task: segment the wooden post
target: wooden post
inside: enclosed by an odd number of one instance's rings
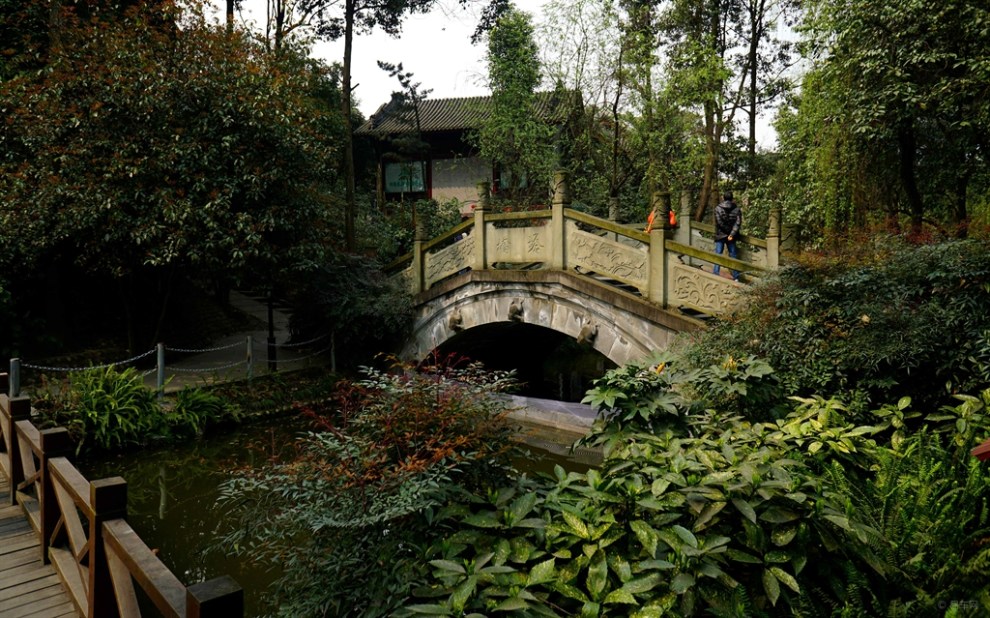
[[[566,173],[558,170],[554,175],[551,227],[551,261],[550,266],[552,270],[566,270],[566,254],[565,237],[566,229],[564,215],[564,209],[570,204],[570,199]]]
[[[0,394],[0,407],[5,408],[0,416],[3,424],[2,431],[5,444],[7,448],[9,481],[10,487],[9,506],[17,506],[17,487],[25,480],[21,448],[16,431],[16,422],[30,419],[30,399],[26,397],[9,398],[4,394]],[[30,449],[30,445],[24,447]]]
[[[20,396],[20,376],[21,362],[19,358],[12,358],[9,363],[9,371],[10,371],[8,387],[2,390],[5,392],[9,391],[9,397],[14,398]]]
[[[66,456],[71,452],[71,440],[68,429],[60,428],[40,430],[41,457],[39,462],[40,488],[38,492],[38,497],[40,512],[40,535],[42,564],[49,564],[49,547],[60,518],[60,508],[57,502],[55,486],[48,468],[48,463],[51,458]]]
[[[769,227],[767,237],[767,268],[771,269],[775,269],[779,267],[780,246],[780,209],[775,207],[770,209],[769,218]]]
[[[103,535],[103,523],[109,520],[126,518],[127,482],[119,476],[90,482],[90,504],[93,512],[89,522],[88,550],[89,554],[88,609],[87,615],[91,617],[115,618],[119,616]]]
[[[666,281],[666,261],[665,234],[663,229],[654,228],[650,233],[649,264],[648,295],[648,300],[666,309],[667,302]]]
[[[234,579],[228,576],[222,576],[217,578],[191,586],[187,589],[186,600],[186,618],[241,618],[244,614],[244,607],[243,590]]]
[[[472,269],[476,271],[486,270],[487,266],[486,237],[486,228],[485,217],[490,208],[490,183],[487,181],[481,181],[477,185],[479,196],[479,200],[474,213],[474,228],[472,233],[474,236],[474,255],[472,263]]]

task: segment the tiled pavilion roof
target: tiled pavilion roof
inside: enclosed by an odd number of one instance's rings
[[[488,96],[434,99],[423,100],[419,104],[420,127],[423,133],[446,131],[460,131],[479,128],[483,120],[492,112],[492,98]],[[362,125],[355,131],[359,134],[385,136],[415,131],[416,124],[414,115],[394,99],[388,103],[383,105]],[[548,119],[562,119],[563,113],[559,94],[551,92],[536,93],[536,105],[538,113]]]

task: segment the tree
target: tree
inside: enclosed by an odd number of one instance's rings
[[[836,112],[849,119],[849,130],[875,149],[895,149],[898,180],[897,194],[907,206],[913,230],[919,232],[926,214],[943,195],[952,195],[948,215],[965,230],[967,191],[974,176],[987,168],[986,152],[990,142],[990,103],[986,94],[987,79],[990,74],[990,42],[986,35],[990,19],[986,6],[963,0],[938,3],[855,0],[851,2],[816,0],[810,3],[805,29],[822,71],[823,86],[835,92],[839,106]]]
[[[708,207],[715,203],[720,159],[724,137],[733,129],[735,114],[742,102],[743,81],[740,76],[738,88],[731,89],[733,75],[728,57],[729,51],[740,44],[730,24],[736,23],[740,14],[738,5],[731,0],[676,0],[663,14],[663,34],[666,38],[669,73],[673,91],[677,93],[682,104],[692,107],[700,107],[705,152],[701,187],[694,214],[695,219],[702,219]]]
[[[499,17],[494,28],[489,35],[488,54],[489,85],[492,92],[492,112],[478,132],[477,139],[481,156],[491,160],[500,168],[502,184],[510,198],[519,198],[527,186],[536,191],[541,191],[556,160],[553,148],[553,134],[536,105],[535,93],[541,81],[541,70],[530,15],[515,9],[511,9]]]
[[[783,93],[788,83],[780,74],[790,65],[792,52],[791,45],[776,38],[775,31],[781,20],[787,21],[790,13],[795,11],[799,2],[795,0],[743,0],[744,17],[740,24],[742,41],[746,44],[746,55],[740,55],[737,64],[739,71],[747,76],[746,91],[746,110],[748,114],[748,145],[747,180],[752,180],[756,170],[756,123],[759,113]]]
[[[420,109],[420,104],[429,96],[431,89],[422,89],[420,82],[413,82],[413,73],[404,70],[402,63],[395,65],[380,60],[377,65],[399,81],[401,90],[392,93],[392,97],[389,103],[389,113],[407,122],[411,119],[411,123],[415,128],[414,132],[401,134],[391,139],[391,155],[408,166],[410,183],[415,176],[411,170],[412,163],[419,166],[419,178],[427,179],[426,164],[430,154],[430,145],[423,139]],[[411,221],[414,231],[418,223],[415,200],[411,206]],[[384,201],[383,193],[380,201]],[[379,187],[380,192],[384,189]]]
[[[47,51],[48,27],[48,9],[41,3],[24,0],[0,0],[0,82],[13,77],[19,73],[40,68]]]
[[[66,21],[62,50],[42,72],[21,75],[0,85],[0,105],[7,121],[0,127],[0,263],[29,270],[62,261],[114,282],[124,294],[126,315],[134,315],[134,305],[153,296],[152,306],[163,318],[174,279],[192,271],[204,276],[244,278],[279,272],[303,256],[312,260],[334,236],[327,189],[333,182],[342,133],[338,116],[327,104],[338,96],[333,73],[295,53],[272,57],[239,33],[228,35],[224,27],[208,24],[200,12],[185,12],[180,29],[159,29],[152,24],[162,15],[151,7],[108,22]],[[132,349],[136,332],[132,321],[128,329]]]
[[[576,107],[571,111],[572,131],[563,141],[561,166],[570,172],[570,181],[574,196],[593,212],[605,213],[611,198],[618,199],[620,194],[643,175],[635,153],[629,149],[629,124],[624,117],[629,96],[619,69],[623,53],[618,8],[614,2],[593,0],[570,2],[556,0],[544,6],[544,18],[537,29],[545,75],[544,82],[563,92],[580,93],[580,97],[571,97]]]
[[[353,145],[352,98],[351,67],[353,38],[356,33],[367,32],[377,27],[393,36],[400,32],[403,19],[407,13],[426,12],[436,0],[343,0],[342,4],[325,0],[308,0],[303,6],[312,12],[317,35],[334,40],[344,37],[344,52],[341,77],[342,83],[341,113],[344,120],[344,131],[345,227],[345,248],[351,252],[356,248],[355,225],[356,204],[355,197],[355,165]],[[342,8],[342,13],[333,12]]]

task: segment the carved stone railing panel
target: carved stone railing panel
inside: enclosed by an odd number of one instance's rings
[[[472,234],[444,248],[432,253],[426,254],[424,262],[424,283],[427,288],[435,282],[452,275],[471,266],[475,243],[474,235]]]
[[[576,225],[569,222],[567,232],[567,255],[566,260],[568,267],[576,266],[633,286],[641,290],[647,290],[649,271],[649,254],[646,250],[634,248],[578,229]]]
[[[545,225],[528,227],[496,227],[489,224],[486,229],[486,252],[489,263],[520,263],[543,262],[549,260],[550,233],[551,228]]]
[[[738,297],[738,286],[731,281],[703,271],[697,268],[674,262],[670,268],[670,280],[672,284],[668,300],[669,304],[673,306],[683,306],[707,313],[715,314],[727,311]]]

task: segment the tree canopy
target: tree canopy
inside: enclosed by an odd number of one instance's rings
[[[274,263],[304,240],[312,240],[313,222],[324,218],[328,206],[318,189],[334,179],[332,165],[339,125],[334,114],[311,94],[334,79],[327,69],[297,57],[284,60],[265,55],[243,38],[229,35],[194,16],[173,33],[149,26],[146,15],[136,12],[123,20],[78,25],[65,33],[66,47],[39,73],[12,78],[0,87],[0,102],[7,122],[0,129],[0,190],[6,263],[16,255],[25,263],[52,252],[67,252],[86,267],[119,275],[147,266],[195,265],[200,268],[238,270],[263,262]]]
[[[229,34],[193,7],[177,14],[166,8],[136,8],[112,20],[84,19],[67,10],[60,33],[60,48],[39,71],[21,73],[0,84],[0,104],[5,120],[0,129],[0,264],[30,272],[60,261],[109,279],[164,278],[184,269],[203,277],[238,278],[249,273],[268,277],[304,255],[312,260],[327,246],[340,243],[336,227],[325,225],[335,212],[327,190],[336,183],[341,124],[333,102],[340,97],[334,72],[296,52],[270,55],[239,33]]]
[[[488,52],[488,78],[492,93],[492,113],[480,129],[477,139],[481,155],[497,163],[501,172],[502,184],[510,195],[516,195],[526,186],[535,186],[539,192],[546,184],[554,157],[551,130],[536,108],[535,92],[541,81],[541,70],[531,17],[525,13],[511,8],[499,17],[489,35]]]

